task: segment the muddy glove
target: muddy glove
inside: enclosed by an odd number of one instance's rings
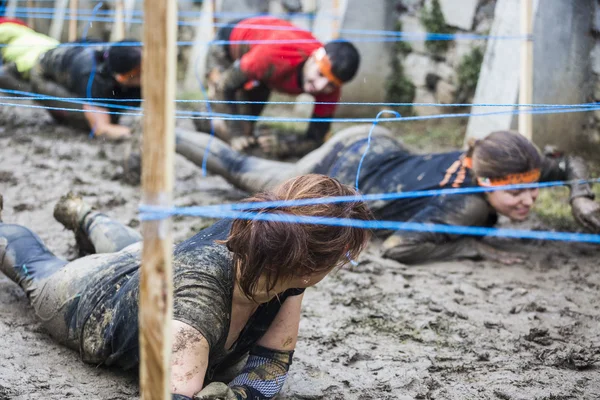
[[[194,395],[193,400],[238,400],[236,395],[229,386],[224,383],[220,382],[213,382],[205,387],[202,391]]]
[[[587,197],[577,197],[571,200],[572,213],[576,221],[588,231],[596,233],[600,233],[600,204]]]

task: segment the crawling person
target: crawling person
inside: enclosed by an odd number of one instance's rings
[[[173,254],[173,350],[171,364],[172,399],[238,399],[272,399],[281,389],[287,376],[296,344],[304,289],[316,284],[335,268],[358,256],[368,242],[370,232],[356,228],[248,220],[222,220],[175,246]],[[77,232],[78,242],[98,253],[68,263],[54,256],[44,245],[38,236],[23,226],[0,223],[0,270],[25,291],[32,306],[48,331],[57,341],[79,352],[84,362],[133,369],[138,363],[138,304],[141,239],[138,233],[91,209],[79,197],[65,196],[55,207],[55,217],[66,227]],[[247,201],[280,201],[355,195],[354,190],[329,177],[313,174],[290,179],[268,191],[252,197]],[[315,216],[368,220],[372,217],[365,203],[358,202],[254,210],[260,213]],[[250,354],[239,375],[228,384],[212,383],[202,388],[220,372]]]
[[[51,115],[59,122],[87,129],[92,129],[96,137],[110,139],[121,139],[129,137],[131,133],[129,128],[118,124],[119,115],[109,113],[123,110],[117,106],[139,106],[141,95],[141,47],[123,45],[126,41],[115,43],[109,46],[95,45],[91,42],[81,41],[62,45],[57,41],[45,35],[36,32],[28,27],[21,20],[0,18],[0,43],[4,45],[1,52],[3,64],[0,68],[0,89],[24,91],[51,97],[106,99],[97,105],[83,104],[47,99],[36,101],[48,108]],[[70,112],[51,108],[72,108],[80,111]]]
[[[533,144],[518,133],[505,131],[495,132],[471,145],[468,151],[455,151],[438,154],[412,154],[383,127],[375,127],[370,148],[367,153],[359,176],[359,190],[365,194],[407,192],[451,188],[488,187],[534,182],[589,179],[585,162],[578,157],[556,154],[541,155]],[[309,173],[321,173],[335,178],[348,185],[354,185],[360,160],[366,149],[370,125],[359,125],[340,131],[322,146],[295,163],[278,162],[240,154],[218,139],[212,141],[207,162],[208,170],[222,176],[235,186],[251,193],[268,189],[294,176]],[[525,221],[538,195],[538,189],[500,190],[481,193],[383,200],[370,202],[370,207],[378,220],[387,220],[454,225],[491,227],[495,225],[499,214],[516,221]],[[516,259],[511,254],[499,251],[477,238],[427,232],[399,231],[388,236],[383,245],[385,256],[407,264],[413,264],[455,258],[486,258],[509,262]],[[594,201],[594,195],[588,183],[570,183],[570,202],[575,219],[589,231],[600,232],[600,205]],[[176,134],[176,151],[200,166],[210,139],[208,134],[178,130]]]
[[[211,105],[213,112],[237,115],[260,116],[272,91],[294,95],[305,93],[312,95],[317,103],[314,107],[312,118],[329,118],[333,116],[341,96],[341,87],[356,76],[361,58],[355,46],[346,41],[335,41],[323,45],[308,31],[297,27],[287,21],[272,17],[259,16],[236,21],[219,30],[215,40],[225,42],[212,45],[208,54],[206,82],[210,100],[256,102],[251,104],[218,102]],[[273,157],[302,156],[322,145],[330,128],[331,122],[311,122],[304,136],[265,134],[254,137],[254,121],[212,119],[216,136],[231,144],[236,149],[242,151],[258,143],[266,155]],[[198,131],[211,132],[210,120],[205,119],[194,119]]]

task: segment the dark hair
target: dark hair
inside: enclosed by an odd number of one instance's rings
[[[140,65],[142,60],[142,50],[141,46],[134,46],[116,45],[112,44],[108,50],[107,59],[108,67],[111,72],[115,74],[121,74],[129,72]],[[126,39],[115,43],[119,44],[122,43],[127,43],[138,42],[134,39]]]
[[[238,219],[233,222],[228,238],[223,242],[233,254],[234,262],[238,269],[237,274],[239,286],[248,298],[255,292],[262,276],[266,278],[267,291],[271,291],[279,280],[305,276],[310,274],[329,271],[348,262],[348,257],[354,259],[362,252],[370,237],[370,231],[352,227],[347,227]],[[339,196],[353,196],[358,194],[355,190],[326,175],[310,174],[290,179],[269,192],[261,193],[245,201],[253,202],[310,199]],[[347,218],[365,220],[372,220],[372,214],[363,201],[345,202],[253,210],[258,213],[300,216]]]
[[[474,140],[469,143],[469,149],[467,152],[467,156],[472,158],[472,169],[477,177],[496,178],[500,178],[510,174],[527,172],[541,167],[542,161],[541,155],[535,146],[526,138],[517,132],[505,131],[498,131],[490,134],[482,140]]]
[[[336,41],[328,43],[324,46],[326,52],[330,59],[332,73],[343,82],[347,82],[353,79],[357,72],[360,64],[360,54],[354,45],[347,41]]]

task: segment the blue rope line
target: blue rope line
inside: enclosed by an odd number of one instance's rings
[[[56,11],[69,12],[71,8],[33,7],[16,7],[14,12],[25,13],[30,12],[44,14],[54,14]],[[208,13],[212,17],[219,19],[244,19],[257,16],[262,14],[252,13],[218,12],[216,13]],[[317,17],[312,13],[303,13],[282,13],[266,14],[270,17],[281,18],[299,18],[314,19]],[[206,14],[206,12],[200,11],[179,11],[177,16],[190,18],[194,17],[199,18]],[[324,13],[319,16],[326,19],[337,20],[342,19],[337,15]],[[115,10],[111,9],[107,10],[103,10],[98,14],[108,16],[117,14]],[[144,16],[144,10],[130,10],[132,15],[140,16]],[[85,15],[91,12],[87,9],[79,9],[77,15]],[[104,0],[109,3],[116,0]],[[53,2],[56,0],[48,0]],[[389,31],[394,33],[397,31]]]
[[[398,112],[394,111],[386,110],[381,110],[377,115],[373,123],[369,132],[367,142],[367,146],[360,160],[357,170],[356,178],[355,183],[356,190],[359,190],[359,178],[362,165],[370,148],[372,135],[373,131],[379,120],[380,116],[386,113],[390,113],[396,115],[396,117],[401,118],[401,116]]]
[[[427,232],[454,235],[485,236],[511,238],[593,243],[600,244],[600,234],[590,234],[563,232],[533,231],[499,228],[464,226],[392,221],[369,221],[340,218],[304,216],[298,216],[287,214],[260,213],[243,211],[224,211],[218,212],[196,212],[193,216],[202,217],[266,221],[303,224],[314,224],[331,226],[352,227],[364,229],[422,232]],[[139,220],[145,221],[162,219],[166,216],[158,214],[150,215],[142,213]]]
[[[199,103],[222,104],[262,104],[285,105],[335,105],[393,107],[409,107],[413,106],[436,107],[515,107],[542,108],[571,108],[596,107],[600,106],[599,102],[589,103],[563,104],[547,103],[520,104],[512,103],[453,103],[449,104],[435,103],[397,103],[375,102],[325,102],[303,101],[252,101],[196,99],[176,99],[175,103]],[[40,95],[32,92],[19,91],[4,89],[0,89],[0,93],[9,93],[16,94],[23,97],[16,98],[12,96],[0,96],[0,100],[33,100],[24,96],[35,96],[35,100],[61,100],[67,102],[81,100],[81,97],[67,98],[61,98],[57,97]],[[144,99],[125,99],[103,98],[88,98],[89,102],[103,101],[120,102],[144,102]]]
[[[286,207],[300,207],[304,206],[350,202],[390,201],[395,200],[440,196],[477,194],[497,191],[518,190],[540,188],[545,188],[583,184],[600,183],[600,177],[584,180],[540,182],[526,184],[520,184],[491,187],[480,187],[448,188],[418,191],[371,194],[352,196],[343,196],[309,199],[278,201],[248,202],[190,207],[164,207],[145,205],[140,205],[138,210],[142,213],[159,215],[163,218],[176,215],[194,216],[198,213],[203,213],[233,211],[250,211],[258,209],[268,209]]]
[[[391,43],[407,41],[441,41],[464,40],[529,40],[531,37],[521,36],[493,36],[475,35],[439,34],[429,33],[431,34],[411,34],[410,36],[390,37],[375,38],[353,37],[347,37],[343,39],[335,39],[330,41],[330,43],[337,42],[349,41],[357,43]],[[239,45],[248,44],[303,44],[322,43],[316,39],[294,39],[278,40],[272,39],[270,40],[254,40],[232,41],[228,40],[206,41],[180,41],[175,44],[178,46],[191,46],[197,43],[217,45],[226,45],[235,44]],[[74,19],[78,21],[93,22],[114,22],[114,18],[90,17],[81,17],[73,18],[69,16],[65,16],[64,20],[70,20]],[[34,15],[32,16],[25,13],[17,13],[16,17],[25,18],[29,17],[39,19],[53,19],[53,15],[42,16]],[[131,19],[123,18],[124,22],[135,23],[144,23],[141,19]],[[197,26],[197,23],[180,22],[176,25],[181,26]],[[142,42],[130,42],[128,46],[140,46]],[[33,47],[42,45],[23,45],[17,47]],[[68,46],[72,43],[64,43],[59,46]],[[107,45],[111,43],[99,43],[96,45]],[[1,45],[0,47],[5,47],[8,45]]]
[[[377,120],[373,118],[291,118],[250,116],[215,113],[210,114],[202,112],[193,112],[178,110],[176,117],[178,119],[210,119],[216,117],[225,120],[258,121],[279,122],[311,122],[352,123],[371,123]],[[576,106],[569,108],[545,108],[526,110],[513,110],[479,113],[442,114],[427,116],[418,116],[391,118],[380,118],[378,122],[395,122],[425,120],[449,118],[462,118],[474,116],[515,115],[523,113],[532,114],[540,114],[586,112],[596,110],[600,110],[600,103],[593,107],[580,107]],[[83,110],[65,107],[49,107],[1,102],[0,105],[27,108],[40,108],[51,110],[79,112],[83,112]],[[127,112],[99,111],[94,112],[107,114],[118,115],[141,116],[142,112],[135,113]],[[111,106],[110,107],[136,110],[140,108],[123,106]]]
[[[19,97],[17,98],[9,96],[4,97],[0,97],[0,99],[13,100],[31,100],[35,101],[54,100],[77,104],[92,105],[102,107],[138,111],[142,110],[140,107],[128,106],[106,103],[96,102],[101,99],[87,99],[82,97],[72,98],[65,98],[53,96],[47,96],[34,93],[15,90],[0,89],[0,92],[10,93],[21,96],[31,96],[29,97]],[[123,99],[115,99],[105,98],[104,101],[135,101],[137,100]],[[26,105],[13,104],[18,107],[26,107]],[[66,109],[63,111],[79,111],[75,109]]]

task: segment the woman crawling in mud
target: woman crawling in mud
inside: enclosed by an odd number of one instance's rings
[[[438,154],[412,154],[384,128],[376,127],[359,176],[359,189],[364,194],[418,191],[444,188],[491,187],[511,184],[566,180],[581,180],[589,178],[586,165],[580,158],[553,153],[542,156],[533,144],[518,133],[504,131],[492,133],[484,139],[473,143],[467,151],[456,151]],[[211,144],[206,166],[210,171],[222,176],[235,186],[249,192],[264,190],[294,176],[309,173],[327,174],[348,185],[354,185],[360,160],[366,149],[370,125],[362,125],[341,130],[320,148],[294,163],[279,162],[240,154],[215,137]],[[500,190],[483,193],[413,198],[370,202],[370,207],[377,219],[453,225],[491,227],[497,223],[498,213],[516,221],[525,221],[538,195],[538,189]],[[477,238],[425,232],[399,231],[388,237],[383,244],[384,256],[408,264],[421,263],[454,258],[491,259],[508,263],[516,261],[515,256],[495,248]],[[600,205],[596,203],[589,184],[573,182],[570,186],[570,202],[575,219],[589,231],[600,232]],[[210,138],[208,134],[178,130],[176,144],[177,152],[200,166]]]
[[[229,221],[222,220],[175,246],[173,257],[174,278],[173,351],[171,370],[173,399],[270,399],[280,391],[286,378],[296,343],[304,289],[319,282],[330,272],[361,252],[370,237],[368,231],[354,228],[239,220]],[[66,227],[75,231],[79,244],[98,253],[68,263],[54,256],[34,233],[22,226],[0,223],[0,270],[25,291],[36,313],[52,336],[61,343],[79,352],[84,362],[131,368],[138,364],[138,299],[141,238],[138,233],[91,209],[80,198],[71,195],[61,198],[55,209],[55,217]],[[290,179],[270,191],[255,196],[248,201],[290,200],[355,195],[354,190],[329,177],[313,174]],[[367,220],[372,217],[365,203],[354,202],[261,210],[255,211]],[[214,374],[234,364],[249,353],[248,360],[239,375],[228,384],[214,382],[203,388],[206,382],[214,379]]]

